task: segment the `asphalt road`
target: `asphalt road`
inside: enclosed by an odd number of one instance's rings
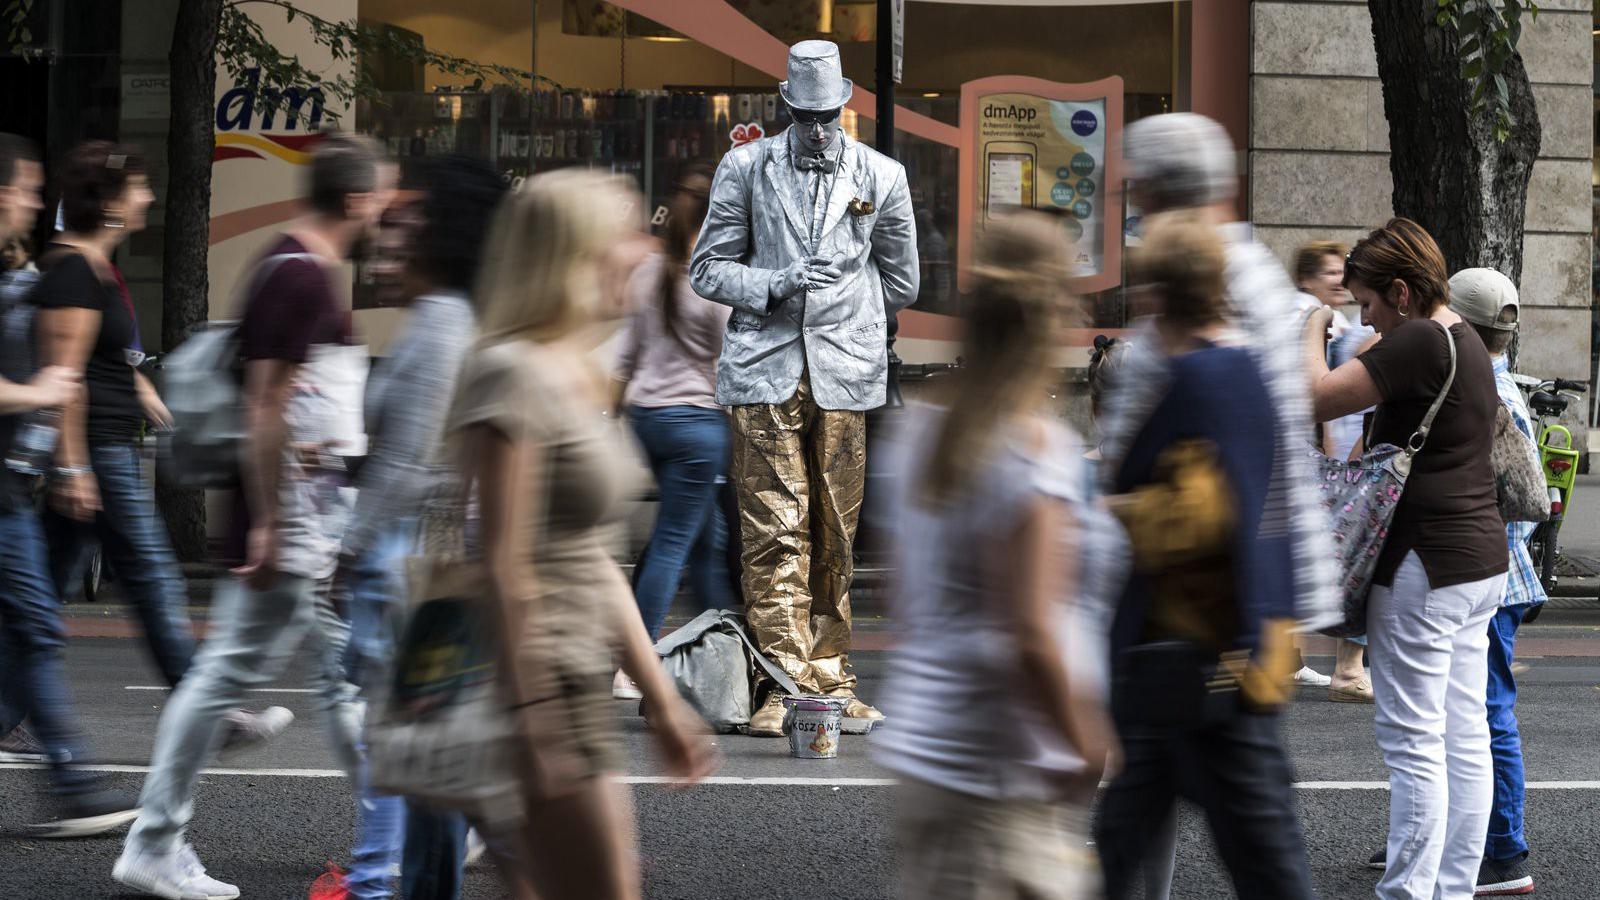
[[[722,737],[723,778],[826,779],[838,784],[715,783],[681,791],[650,784],[635,784],[647,889],[651,898],[883,898],[894,896],[893,787],[862,781],[888,778],[868,757],[872,738],[846,738],[838,761],[789,759],[785,741]],[[240,884],[246,898],[300,899],[328,861],[345,861],[353,829],[352,800],[327,748],[310,693],[263,693],[258,700],[291,707],[300,719],[276,744],[228,762],[246,774],[208,774],[202,781],[191,839],[215,876]],[[1551,610],[1523,636],[1532,669],[1523,676],[1519,707],[1528,750],[1528,829],[1539,897],[1587,900],[1600,896],[1600,827],[1593,812],[1600,795],[1595,746],[1600,679],[1600,604],[1592,608]],[[1300,808],[1317,891],[1324,899],[1369,897],[1376,876],[1359,865],[1382,843],[1387,813],[1386,777],[1373,738],[1370,707],[1329,703],[1307,690],[1288,713],[1283,727],[1295,762]],[[109,877],[121,836],[56,843],[19,838],[16,830],[40,809],[43,772],[11,769],[0,774],[0,899],[126,898]],[[137,639],[82,638],[68,651],[74,688],[98,753],[110,765],[141,766],[147,763],[164,691],[126,689],[160,684]],[[1175,897],[1214,898],[1231,895],[1201,821],[1184,810]],[[655,773],[642,721],[618,703],[634,777]],[[856,657],[864,697],[873,698],[881,679],[884,652],[864,652]],[[503,897],[492,869],[471,872],[467,898]],[[303,661],[278,686],[302,689]],[[113,774],[119,785],[136,791],[139,773]]]

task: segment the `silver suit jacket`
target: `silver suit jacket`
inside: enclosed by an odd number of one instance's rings
[[[803,372],[807,371],[816,403],[825,410],[868,410],[884,405],[887,372],[886,319],[917,297],[919,274],[913,213],[903,165],[843,135],[837,173],[821,175],[828,198],[817,245],[810,243],[811,210],[804,195],[804,178],[791,162],[788,131],[733,149],[719,164],[711,190],[709,210],[690,264],[691,285],[700,296],[732,307],[718,366],[716,400],[723,405],[780,404],[794,395]],[[832,286],[769,302],[769,284],[784,268],[812,253],[841,259],[842,277]]]

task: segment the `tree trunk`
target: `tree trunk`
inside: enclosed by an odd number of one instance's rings
[[[215,53],[223,0],[180,0],[169,57],[171,106],[168,141],[169,172],[163,268],[165,288],[162,322],[163,352],[176,347],[195,326],[208,320],[208,262],[212,156],[214,151]],[[207,535],[204,492],[157,483],[158,500],[177,554],[185,561],[200,561],[206,557]]]
[[[1436,4],[1410,0],[1368,0],[1390,135],[1394,213],[1417,221],[1437,240],[1451,273],[1470,266],[1496,268],[1518,283],[1522,269],[1524,218],[1528,183],[1541,143],[1541,126],[1521,52],[1513,54],[1504,70],[1513,122],[1510,137],[1502,143],[1495,141],[1493,105],[1476,115],[1471,111],[1472,84],[1462,78],[1456,31],[1435,25]],[[1488,34],[1480,35],[1487,47]]]

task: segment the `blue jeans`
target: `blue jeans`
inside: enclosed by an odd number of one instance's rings
[[[65,763],[84,761],[87,752],[78,729],[77,718],[66,683],[64,659],[65,631],[61,610],[46,567],[47,549],[38,516],[31,507],[24,507],[0,512],[0,638],[3,642],[3,653],[0,657],[0,683],[6,685],[6,701],[0,711],[0,736],[13,729],[24,715],[31,717],[39,739],[52,760],[53,781],[59,793],[70,794],[92,789],[95,778]]]
[[[145,480],[139,450],[134,444],[97,444],[89,448],[90,461],[99,489],[102,508],[92,523],[80,523],[51,511],[45,520],[50,546],[50,570],[58,597],[71,597],[82,567],[84,541],[92,536],[97,538],[126,598],[138,611],[151,653],[165,680],[174,687],[188,670],[195,653],[195,641],[187,613],[187,589],[154,500],[152,488]]]
[[[441,813],[418,806],[408,806],[405,818],[406,825],[402,874],[401,895],[408,900],[458,900],[462,883],[468,826],[464,816],[453,813]]]
[[[1525,793],[1522,748],[1515,708],[1517,689],[1511,667],[1513,662],[1516,632],[1531,606],[1500,608],[1489,624],[1487,711],[1493,760],[1494,800],[1490,815],[1485,851],[1485,857],[1501,861],[1519,858],[1529,851],[1524,835],[1524,813]]]
[[[368,549],[344,565],[340,575],[346,582],[350,634],[343,655],[344,678],[368,695],[387,671],[396,639],[394,621],[406,594],[402,566],[415,547],[415,524],[404,520],[379,534]],[[385,900],[393,895],[392,870],[399,860],[406,823],[406,806],[402,797],[374,793],[369,786],[364,756],[357,777],[357,840],[346,885],[355,900]]]
[[[141,813],[128,834],[127,845],[137,850],[162,854],[178,851],[190,820],[201,768],[208,762],[219,740],[225,712],[238,706],[250,690],[268,685],[284,671],[304,640],[310,639],[321,664],[311,680],[327,718],[334,754],[354,778],[359,770],[358,720],[352,694],[331,664],[344,649],[342,622],[327,601],[325,583],[280,572],[271,587],[255,589],[230,576],[217,580],[212,606],[212,628],[193,668],[170,697],[159,719],[150,770],[140,796]]]
[[[688,564],[692,591],[703,609],[723,609],[733,607],[735,594],[724,556],[728,530],[721,511],[718,490],[728,468],[732,436],[726,414],[720,410],[686,406],[655,408],[631,407],[628,416],[645,450],[659,489],[660,503],[655,525],[635,575],[635,594],[643,620],[653,641],[658,635]]]

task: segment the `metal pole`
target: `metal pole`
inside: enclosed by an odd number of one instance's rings
[[[895,26],[894,15],[894,0],[877,0],[875,85],[876,89],[876,150],[894,159],[894,96],[893,47]],[[899,373],[901,362],[894,349],[898,327],[897,315],[889,315],[887,323],[887,352],[888,362],[885,409],[898,409],[904,406],[899,385]]]
[[[893,0],[877,0],[876,57],[875,72],[877,113],[876,136],[876,149],[887,156],[894,157],[894,120],[893,39],[894,21]]]

